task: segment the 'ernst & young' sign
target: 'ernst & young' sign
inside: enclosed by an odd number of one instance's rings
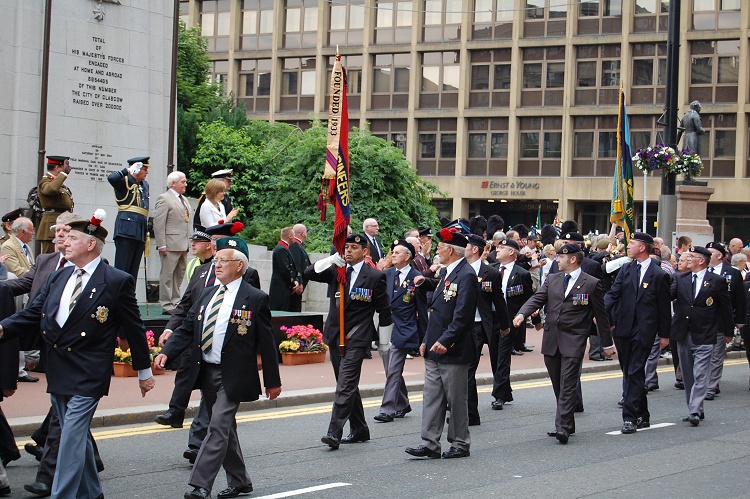
[[[482,189],[491,189],[490,196],[498,197],[502,196],[519,197],[525,197],[531,195],[528,191],[536,191],[532,194],[535,194],[541,187],[539,182],[530,182],[510,180],[504,181],[493,181],[482,181],[481,186]]]

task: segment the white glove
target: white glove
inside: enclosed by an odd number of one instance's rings
[[[393,324],[386,326],[381,326],[378,328],[379,338],[379,342],[378,351],[382,354],[388,352],[390,348],[391,336],[392,336]]]
[[[338,267],[345,267],[346,263],[343,257],[340,254],[336,253],[318,261],[314,265],[314,269],[316,273],[320,273],[327,269],[333,265],[335,265]]]
[[[136,162],[127,168],[129,174],[134,175],[138,174],[144,164],[141,162]]]
[[[630,262],[630,258],[622,257],[608,262],[604,265],[604,269],[607,274],[611,274],[621,268],[624,264]]]

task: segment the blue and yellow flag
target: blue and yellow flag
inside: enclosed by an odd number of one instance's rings
[[[634,229],[634,214],[633,191],[634,187],[632,158],[630,146],[630,129],[624,99],[624,92],[621,87],[620,92],[617,137],[617,156],[614,174],[610,221],[623,228],[626,245],[629,240]]]

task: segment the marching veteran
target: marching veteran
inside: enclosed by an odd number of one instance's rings
[[[55,252],[55,246],[53,242],[55,234],[51,228],[56,222],[57,216],[64,212],[72,211],[74,207],[73,195],[70,189],[64,184],[72,170],[69,161],[69,157],[63,156],[47,156],[47,170],[38,185],[38,193],[41,206],[44,211],[39,224],[36,237],[41,243],[41,252],[45,254]]]

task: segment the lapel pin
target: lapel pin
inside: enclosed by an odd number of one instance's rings
[[[92,288],[91,293],[89,298],[92,299],[95,292],[96,292],[96,288]]]

